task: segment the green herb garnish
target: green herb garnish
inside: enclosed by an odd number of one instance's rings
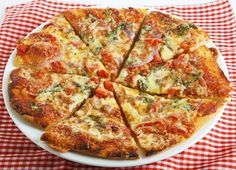
[[[96,46],[95,51],[94,50],[95,55],[98,55],[100,52],[102,48],[102,46]]]
[[[189,111],[193,110],[192,106],[188,104],[187,105],[183,105],[182,108],[183,108],[188,111]]]
[[[146,83],[142,80],[140,78],[137,83],[138,83],[138,86],[140,90],[146,90],[148,88],[147,85],[148,84],[144,84]]]
[[[125,23],[120,23],[117,27],[117,28],[112,31],[110,31],[110,33],[108,35],[110,41],[119,39],[117,38],[117,34],[119,30],[124,30],[126,27]]]
[[[88,117],[94,121],[97,121],[101,118],[99,116],[93,115],[89,115]]]
[[[155,101],[151,98],[144,96],[142,99],[143,102],[146,103],[150,104],[154,102]]]
[[[184,25],[181,25],[177,27],[176,30],[178,35],[181,36],[185,34],[185,32],[189,30],[189,27]]]
[[[144,28],[143,29],[148,32],[149,31],[151,30],[151,26],[146,25],[142,27]]]
[[[197,29],[199,28],[195,25],[191,23],[189,24],[189,28]]]

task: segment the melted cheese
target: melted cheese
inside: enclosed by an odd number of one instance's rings
[[[91,81],[88,85],[88,83],[90,79],[86,77],[76,76],[64,75],[58,76],[57,74],[53,74],[53,82],[51,86],[46,89],[45,89],[36,97],[36,101],[40,103],[51,103],[58,108],[59,112],[61,107],[61,109],[63,109],[67,110],[71,112],[81,104],[85,99],[89,97],[91,89],[96,87],[95,86]],[[75,88],[77,92],[68,95],[65,91],[66,88]]]
[[[165,61],[167,61],[173,58],[174,57],[174,53],[165,45],[163,46],[162,46],[160,50],[161,56],[161,58]]]
[[[139,112],[138,114],[138,112],[130,103],[126,103],[121,105],[122,109],[126,114],[125,114],[127,118],[128,121],[131,122],[131,128],[134,128],[138,123],[142,122],[143,118]]]

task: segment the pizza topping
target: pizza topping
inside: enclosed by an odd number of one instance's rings
[[[120,30],[124,30],[126,27],[125,23],[120,23],[117,27],[117,28],[112,31],[109,32],[108,36],[110,41],[117,40],[118,40],[117,35],[117,34]]]
[[[103,61],[103,62],[108,63],[117,64],[114,60],[112,54],[107,51],[103,50],[101,51],[101,55],[103,58],[102,57]]]
[[[152,27],[148,25],[147,25],[143,26],[142,30],[143,29],[148,32],[152,29]]]
[[[62,63],[63,62],[58,61],[54,61],[56,62],[52,62],[51,65],[53,71],[57,73],[65,73],[66,70],[65,69]]]
[[[112,91],[114,90],[113,83],[109,81],[104,81],[104,86],[107,90]]]
[[[104,70],[99,70],[98,72],[97,70],[97,75],[103,78],[108,78],[109,77],[109,73]]]
[[[146,83],[147,82],[142,79],[140,79],[137,81],[138,87],[139,89],[145,91],[146,91],[148,87]]]
[[[95,91],[96,96],[100,98],[105,98],[109,96],[109,92],[106,91],[99,88],[98,87]]]
[[[194,29],[198,29],[195,25],[190,23],[191,24],[185,25],[179,25],[176,29],[177,33],[179,36],[183,36],[185,33],[186,32],[190,29],[193,28]]]
[[[160,44],[161,43],[163,43],[163,40],[161,39],[146,39],[145,42],[147,45],[150,45],[155,47],[156,46]]]

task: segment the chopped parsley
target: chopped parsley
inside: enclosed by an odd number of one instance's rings
[[[94,50],[95,55],[98,55],[100,52],[102,48],[102,46],[96,46],[95,51]]]
[[[108,36],[108,37],[110,41],[119,39],[117,37],[117,32],[118,31],[114,30],[110,32]]]
[[[98,121],[100,118],[100,116],[92,115],[87,116],[94,121]]]
[[[145,90],[143,91],[147,90],[148,87],[146,83],[141,79],[139,79],[137,83],[138,83],[138,86],[140,90]]]
[[[189,24],[189,28],[197,29],[199,28],[195,25],[191,23]]]
[[[46,93],[49,92],[53,93],[57,92],[61,92],[63,89],[62,85],[60,84],[56,84],[58,85],[54,85],[51,89],[47,89],[40,92],[42,93]]]
[[[83,85],[85,86],[81,86],[81,91],[88,91],[86,92],[91,93],[91,87],[89,86]]]
[[[196,29],[198,29],[196,25],[195,27],[195,25],[190,23],[191,24],[185,25],[179,25],[176,29],[178,35],[180,36],[184,35],[186,31],[187,31],[191,28]]]
[[[198,74],[194,74],[192,75],[190,80],[188,80],[188,79],[183,81],[183,85],[186,87],[190,85],[196,81],[200,78],[202,74],[200,73],[196,73]]]
[[[63,90],[63,88],[61,84],[58,84],[56,85],[49,91],[54,92],[59,92]]]
[[[144,28],[143,29],[148,32],[149,31],[151,30],[151,26],[146,25],[142,27]]]
[[[177,27],[176,30],[178,35],[181,36],[185,34],[185,32],[189,30],[189,27],[184,25],[181,25]]]
[[[110,32],[108,35],[110,41],[117,40],[118,38],[117,39],[117,34],[119,30],[124,30],[126,27],[125,23],[120,23],[117,27],[117,28],[111,31]]]
[[[181,107],[183,108],[188,111],[189,111],[193,110],[192,106],[188,104],[184,105]]]
[[[148,97],[144,96],[142,99],[143,102],[149,104],[153,103],[155,101],[153,99]]]
[[[117,28],[117,30],[124,30],[126,27],[125,23],[120,23]]]
[[[160,19],[161,21],[166,23],[170,21],[169,19],[165,17],[161,17]]]
[[[135,57],[131,58],[132,57],[129,58],[128,58],[125,64],[126,66],[130,66],[134,65],[139,62],[139,59],[137,58],[133,58]]]

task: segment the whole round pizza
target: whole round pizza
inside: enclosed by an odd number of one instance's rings
[[[20,40],[16,46],[17,51],[14,61],[14,65],[19,68],[13,70],[10,75],[10,81],[8,88],[11,107],[35,126],[44,130],[41,141],[47,143],[50,147],[62,152],[75,151],[83,154],[110,159],[137,159],[142,155],[147,156],[156,154],[190,137],[196,130],[197,119],[217,112],[229,100],[230,84],[218,65],[217,61],[218,53],[215,48],[207,48],[206,43],[210,41],[207,34],[200,28],[192,23],[158,11],[149,11],[145,9],[125,8],[120,9],[110,8],[82,8],[68,10],[52,18],[49,23],[39,30]]]

